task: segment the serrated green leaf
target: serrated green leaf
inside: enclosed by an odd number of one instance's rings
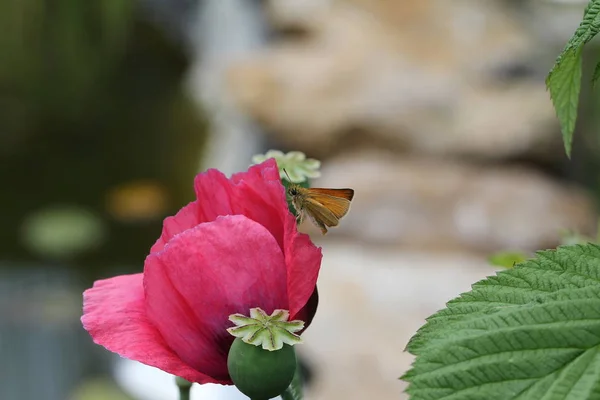
[[[600,30],[600,0],[591,0],[586,7],[582,20],[576,31],[567,43],[565,50],[572,48],[579,48],[591,40]]]
[[[600,246],[593,244],[560,247],[556,250],[538,252],[536,257],[474,284],[472,290],[449,302],[446,308],[433,315],[411,340],[406,348],[417,357],[411,369],[401,378],[409,382],[407,390],[413,400],[465,400],[469,399],[504,400],[519,399],[526,400],[571,400],[600,398]]]
[[[566,154],[570,158],[572,143],[572,138],[575,127],[581,82],[582,49],[584,45],[592,39],[600,30],[600,0],[593,0],[588,3],[581,23],[557,59],[546,80],[546,84],[551,96],[561,128]]]
[[[570,158],[572,146],[572,139],[576,124],[580,90],[581,86],[582,64],[582,47],[572,48],[562,53],[548,77],[546,83],[548,89],[558,118],[560,123],[564,146],[567,156]]]

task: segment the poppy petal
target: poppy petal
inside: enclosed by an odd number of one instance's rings
[[[290,318],[292,319],[297,318],[297,314],[304,308],[315,290],[322,258],[322,251],[312,243],[308,235],[297,232],[296,223],[291,216],[292,220],[287,219],[285,227],[286,231],[284,249],[285,257],[285,261],[287,268],[287,293],[288,291]],[[308,308],[314,312],[310,317],[310,321],[316,310],[316,305]]]
[[[174,216],[168,217],[164,220],[163,225],[162,234],[152,247],[150,251],[152,253],[162,250],[166,243],[174,236],[197,225],[202,222],[199,217],[199,210],[197,201],[193,201],[184,207]]]
[[[160,369],[193,382],[204,383],[219,383],[210,377],[197,371],[185,363],[169,348],[156,328],[151,324],[146,315],[144,300],[143,281],[142,274],[120,276],[95,282],[94,286],[84,292],[83,313],[81,320],[85,329],[90,333],[94,342],[119,355]]]
[[[258,184],[263,181],[273,182],[274,181],[281,183],[280,175],[277,163],[273,157],[263,162],[249,167],[248,171],[236,173],[232,175],[231,180],[234,185],[244,181],[254,184]]]
[[[198,214],[201,222],[208,222],[213,221],[219,216],[239,214],[235,212],[232,204],[233,190],[230,180],[221,172],[215,169],[209,169],[205,172],[197,175],[194,182],[194,186],[198,202]]]
[[[283,186],[279,180],[273,181],[263,181],[255,182],[245,179],[235,184],[234,201],[236,208],[236,214],[244,215],[265,227],[273,236],[281,248],[284,249],[284,222],[288,215],[293,218],[288,209]]]
[[[272,159],[258,166],[253,166],[246,172],[235,174],[230,180],[218,170],[212,169],[198,175],[195,179],[195,189],[198,200],[190,203],[181,209],[176,215],[165,219],[161,236],[153,246],[150,252],[160,251],[169,240],[174,236],[203,222],[213,221],[218,216],[232,215],[236,214],[245,215],[260,223],[265,222],[267,228],[271,231],[281,244],[283,233],[281,221],[274,219],[275,215],[282,217],[281,210],[275,210],[272,205],[277,203],[285,204],[285,195],[279,178],[276,161]],[[244,188],[232,186],[232,182],[237,183],[246,180]],[[265,182],[270,189],[265,191]],[[246,188],[251,189],[246,192]]]
[[[225,175],[218,171],[213,169],[198,175],[195,180],[195,188],[200,208],[201,220],[206,221],[214,220],[217,216],[234,215],[244,215],[266,227],[274,235],[281,247],[283,243],[283,222],[287,208],[284,190],[280,180],[277,165],[274,159],[270,159],[261,164],[252,166],[245,172],[234,174],[231,179],[227,179]]]
[[[229,348],[234,338],[225,330],[232,325],[228,320],[228,316],[235,313],[248,314],[250,308],[259,307],[269,313],[278,308],[288,309],[286,286],[286,270],[282,251],[270,232],[264,227],[244,216],[236,215],[217,218],[214,222],[201,224],[174,237],[161,252],[150,254],[146,259],[144,277],[146,296],[147,313],[168,344],[184,361],[198,370],[218,380],[229,380],[226,362]]]

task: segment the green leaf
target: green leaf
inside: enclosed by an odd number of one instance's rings
[[[293,379],[290,385],[281,395],[282,400],[303,400],[303,381],[302,374],[299,362],[297,361],[296,371]]]
[[[584,45],[592,39],[600,31],[600,0],[591,0],[585,10],[583,19],[576,31],[570,39],[562,52],[557,59],[546,80],[546,84],[549,91],[560,123],[566,154],[570,157],[572,145],[572,138],[575,127],[581,82],[582,49]]]
[[[473,400],[477,399],[496,400],[518,399],[523,400],[571,400],[600,398],[600,246],[593,244],[560,247],[556,250],[538,252],[536,257],[472,285],[472,290],[449,302],[446,308],[434,314],[409,342],[408,350],[417,357],[411,369],[401,378],[409,382],[407,390],[413,400]]]
[[[600,0],[591,0],[584,11],[583,19],[576,31],[566,45],[565,51],[571,48],[579,48],[591,40],[600,30]]]
[[[564,146],[567,156],[570,158],[572,146],[572,139],[576,122],[581,84],[582,64],[581,47],[577,48],[572,48],[562,53],[548,77],[546,81],[555,110],[560,123]]]

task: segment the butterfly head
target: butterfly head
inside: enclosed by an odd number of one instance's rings
[[[292,197],[298,196],[300,193],[300,191],[297,185],[293,185],[293,184],[289,186],[287,190],[288,195]]]

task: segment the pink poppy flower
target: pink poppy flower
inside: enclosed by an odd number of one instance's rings
[[[276,309],[289,309],[291,319],[300,319],[309,324],[316,310],[317,299],[316,282],[322,257],[321,250],[312,243],[307,235],[298,233],[294,216],[289,212],[276,161],[269,159],[261,164],[250,167],[248,171],[234,175],[229,179],[219,171],[212,169],[198,175],[195,180],[196,200],[183,208],[174,216],[165,219],[161,236],[152,247],[145,261],[143,273],[115,277],[95,282],[94,286],[84,292],[82,324],[96,343],[122,356],[160,369],[193,382],[232,384],[227,368],[227,355],[234,338],[225,330],[233,325],[227,317],[235,313],[248,314],[250,308],[259,307],[269,313]]]

